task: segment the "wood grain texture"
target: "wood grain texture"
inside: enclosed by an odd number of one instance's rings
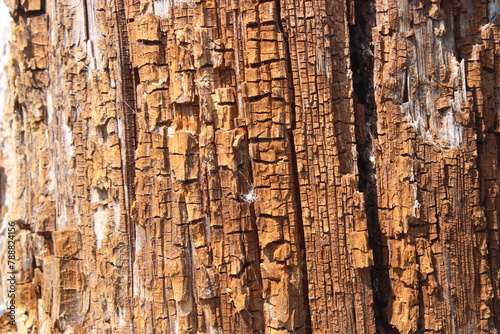
[[[400,1],[392,0],[305,1],[203,0],[66,0],[57,3],[34,0],[8,3],[14,20],[9,73],[9,104],[3,124],[11,129],[16,161],[1,158],[11,185],[7,190],[13,203],[3,203],[2,220],[17,222],[20,266],[17,329],[18,333],[497,333],[500,326],[499,198],[499,63],[500,29],[496,2],[464,0]]]

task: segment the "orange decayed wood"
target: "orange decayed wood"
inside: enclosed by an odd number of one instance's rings
[[[2,153],[1,167],[7,171],[9,203],[2,202],[2,220],[16,222],[19,264],[16,330],[1,320],[5,332],[39,333],[496,333],[500,326],[500,277],[499,192],[500,28],[495,21],[496,4],[470,0],[399,1],[395,0],[304,1],[208,0],[136,0],[8,1],[13,19],[7,107],[2,126],[11,129],[1,138],[15,150]]]

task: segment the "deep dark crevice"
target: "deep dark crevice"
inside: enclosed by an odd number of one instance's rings
[[[417,297],[419,306],[420,305],[424,305],[424,293],[422,289],[422,287],[428,284],[428,280],[426,277],[424,278],[423,274],[419,272],[418,277],[419,282],[418,287],[418,293]],[[419,316],[417,324],[417,333],[423,333],[425,330],[425,324],[424,320],[425,314],[425,310],[423,307],[419,307]],[[420,262],[420,258],[418,255],[416,258],[417,264],[420,268],[421,263]]]
[[[136,134],[135,107],[136,102],[135,91],[136,91],[135,74],[131,64],[130,53],[130,46],[127,25],[125,18],[125,10],[122,2],[117,1],[117,12],[118,40],[119,46],[121,90],[121,109],[124,126],[124,136],[126,155],[125,178],[125,182],[128,189],[129,205],[131,205],[134,198],[135,188],[134,190],[135,167]]]
[[[129,279],[128,286],[131,299],[133,295],[134,279],[134,273],[136,232],[134,222],[132,208],[132,204],[135,198],[135,163],[136,141],[136,121],[135,116],[136,94],[136,84],[130,56],[131,48],[130,50],[129,36],[124,2],[119,0],[115,0],[116,12],[117,33],[118,35],[117,39],[119,50],[120,86],[121,90],[120,99],[117,103],[120,107],[120,117],[122,120],[124,128],[120,145],[124,145],[125,156],[123,160],[123,177],[125,197],[125,204],[127,212],[126,216],[126,221],[130,251],[129,268]],[[134,333],[134,315],[133,304],[131,301],[130,306],[130,327],[131,333]]]
[[[140,40],[140,45],[149,46],[154,46],[158,45],[161,46],[164,44],[160,41],[153,41],[143,40],[144,39]]]
[[[296,116],[295,93],[292,66],[288,32],[283,28],[282,19],[288,17],[286,14],[282,15],[281,8],[281,0],[275,0],[276,12],[276,26],[278,30],[283,36],[283,44],[285,53],[287,69],[287,73],[291,95],[291,128],[287,131],[286,138],[290,145],[290,151],[291,171],[294,187],[294,208],[296,208],[296,216],[298,243],[299,248],[302,252],[299,258],[299,265],[302,272],[302,285],[303,301],[305,309],[305,324],[299,328],[305,328],[305,333],[309,334],[312,333],[312,323],[309,296],[309,283],[307,266],[305,238],[303,221],[302,216],[301,198],[300,193],[296,150],[293,133],[296,128]]]
[[[405,80],[403,84],[403,101],[401,102],[405,103],[409,102],[409,84],[408,86],[409,80],[409,74],[407,69],[405,75]]]
[[[356,0],[351,8],[356,13],[350,13],[351,22],[349,26],[350,40],[350,54],[355,103],[355,130],[358,159],[359,183],[359,191],[363,192],[368,226],[370,248],[373,250],[374,264],[371,269],[371,276],[374,300],[374,312],[377,332],[384,330],[387,333],[398,333],[398,331],[389,324],[386,308],[390,297],[390,281],[388,269],[388,262],[387,241],[381,230],[378,215],[378,195],[376,175],[376,167],[374,161],[374,153],[373,140],[376,136],[377,116],[374,95],[374,86],[373,79],[374,63],[371,28],[375,26],[375,7],[374,0]]]
[[[90,21],[89,23],[88,7],[87,0],[82,0],[83,9],[84,21],[84,27],[85,39],[87,42],[90,38],[89,29]]]
[[[500,328],[500,297],[498,293],[500,288],[500,284],[495,277],[495,272],[499,268],[498,259],[500,256],[500,251],[494,246],[497,242],[498,234],[497,228],[492,223],[496,221],[494,217],[488,210],[488,194],[491,193],[485,174],[489,174],[487,169],[494,168],[489,166],[488,159],[490,147],[496,145],[497,150],[500,146],[500,134],[494,131],[498,128],[497,120],[495,114],[494,102],[486,99],[482,114],[474,107],[476,136],[477,154],[476,160],[477,176],[479,183],[479,202],[485,213],[485,218],[487,223],[486,230],[482,229],[475,229],[474,234],[486,232],[488,240],[488,252],[486,257],[490,267],[490,279],[493,289],[492,288],[493,297],[490,306],[492,316],[489,321],[491,328]],[[486,70],[481,77],[482,83],[482,87],[487,87],[491,82],[496,80],[497,76],[488,75]],[[479,99],[475,90],[472,90],[473,100],[472,106],[480,105]],[[495,119],[489,128],[484,127],[487,119]],[[492,133],[496,139],[491,138]],[[490,107],[486,106],[490,103]],[[498,162],[500,166],[500,158]],[[493,178],[488,181],[493,181]]]
[[[270,97],[271,95],[271,93],[263,93],[265,94],[255,96],[247,97],[246,99],[249,103],[256,102],[257,102],[267,97]]]
[[[460,34],[462,15],[462,11],[459,6],[453,6],[453,13],[451,20],[453,35],[456,43],[457,43],[457,47],[455,49],[455,54],[457,62],[459,63],[464,59],[464,55],[463,55],[461,46],[462,42],[461,34]]]

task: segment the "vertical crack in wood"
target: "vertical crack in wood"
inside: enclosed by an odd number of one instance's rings
[[[293,132],[296,128],[296,123],[295,86],[293,80],[293,75],[290,52],[289,37],[283,26],[282,21],[281,5],[280,0],[275,0],[276,4],[276,24],[279,31],[283,36],[283,41],[287,71],[288,83],[291,94],[291,116],[290,120],[291,124],[290,129],[288,129],[287,134],[290,145],[291,177],[292,176],[294,188],[294,206],[296,210],[297,232],[299,243],[299,248],[301,252],[299,259],[299,263],[302,273],[302,288],[305,310],[305,318],[306,322],[303,326],[305,329],[305,333],[312,333],[312,324],[309,297],[309,284],[306,254],[305,236],[303,222],[300,188],[295,142]]]
[[[85,40],[88,41],[89,39],[89,22],[88,9],[88,5],[87,0],[82,0],[83,11],[84,17],[84,22]]]
[[[375,18],[375,5],[373,0],[363,1],[356,1],[352,0],[348,9],[350,20],[349,29],[351,66],[355,104],[355,126],[356,146],[358,157],[357,161],[359,177],[359,191],[363,193],[369,236],[369,244],[374,256],[374,263],[371,269],[371,275],[374,299],[374,310],[376,325],[385,329],[389,334],[395,330],[389,325],[385,309],[387,305],[390,292],[390,280],[388,270],[389,259],[385,250],[387,246],[386,238],[382,233],[378,215],[378,195],[375,160],[373,142],[377,135],[377,115],[374,92],[373,79],[374,61],[372,39],[371,33]]]
[[[121,121],[123,125],[123,132],[120,137],[122,149],[123,177],[126,218],[126,222],[130,249],[129,260],[130,262],[129,267],[130,277],[129,275],[130,298],[133,299],[135,248],[135,227],[132,217],[132,206],[135,196],[134,181],[135,183],[135,155],[136,145],[135,112],[135,86],[133,73],[130,56],[130,46],[124,0],[115,0],[116,19],[118,36],[119,72],[121,81],[119,95],[120,101]],[[131,314],[130,312],[131,321],[130,319],[131,332],[134,333],[134,320],[133,303],[130,301]]]

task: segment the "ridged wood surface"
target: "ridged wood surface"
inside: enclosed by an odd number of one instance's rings
[[[9,1],[13,22],[9,83],[1,166],[6,172],[8,197],[2,196],[2,223],[16,222],[19,264],[16,330],[3,323],[3,332],[40,333],[497,333],[500,326],[499,172],[500,48],[500,5],[495,1],[451,0],[414,1],[380,0],[314,1],[190,0],[64,0],[57,2],[37,0]]]

